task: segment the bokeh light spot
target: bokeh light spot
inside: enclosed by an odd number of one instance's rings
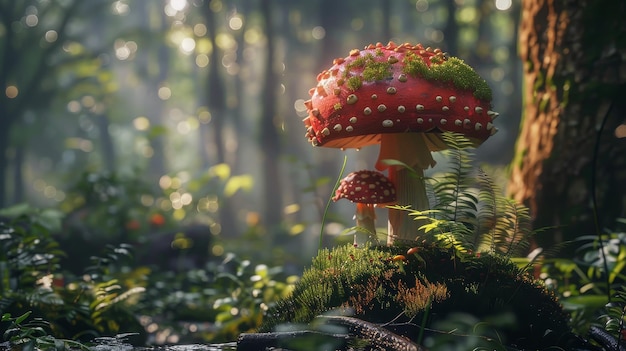
[[[29,14],[31,15],[27,15],[25,19],[25,22],[28,27],[35,27],[38,23],[38,19],[37,15],[33,14]]]
[[[150,121],[144,116],[139,116],[133,120],[133,125],[135,128],[136,129],[140,131],[144,131],[148,129],[150,126]]]
[[[50,43],[55,42],[58,38],[58,33],[54,30],[49,30],[45,33],[44,37],[46,41]]]
[[[201,37],[207,34],[207,28],[204,24],[200,23],[197,23],[199,24],[195,24],[193,28],[193,31],[195,35]]]
[[[206,67],[209,63],[209,57],[205,54],[200,54],[196,56],[195,62],[198,67],[202,68]]]
[[[495,0],[495,5],[498,10],[503,11],[510,9],[510,8],[512,5],[512,0]]]
[[[420,12],[426,12],[428,9],[429,4],[427,0],[417,0],[415,6],[417,11]]]
[[[229,23],[229,27],[233,30],[238,30],[242,28],[243,26],[243,19],[238,16],[234,16],[230,18]]]
[[[171,92],[170,88],[166,87],[160,87],[158,90],[158,97],[162,100],[168,100],[171,96]]]
[[[192,53],[196,46],[196,43],[194,39],[189,37],[184,39],[183,39],[180,45],[180,47],[183,52],[183,53],[187,54]]]
[[[173,10],[177,11],[181,11],[185,9],[187,5],[187,1],[185,0],[171,0],[170,2],[170,6]]]
[[[364,25],[364,20],[361,18],[356,18],[351,21],[351,28],[356,31],[363,29]]]
[[[326,34],[326,32],[324,28],[320,26],[317,26],[312,29],[312,35],[314,39],[320,40],[324,38]]]
[[[16,98],[18,96],[19,92],[18,88],[16,86],[12,85],[11,85],[7,87],[6,86],[5,92],[6,96],[10,99]]]

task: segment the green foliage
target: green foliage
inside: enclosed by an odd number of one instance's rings
[[[117,236],[120,241],[133,239],[131,229],[128,225],[132,220],[145,218],[149,217],[150,210],[142,204],[142,197],[153,195],[153,190],[139,177],[134,176],[130,177],[121,175],[117,173],[105,172],[97,173],[85,171],[68,191],[68,196],[62,206],[67,213],[77,213],[77,218],[69,218],[77,222],[75,224],[91,232],[92,239],[104,236]]]
[[[0,260],[1,276],[0,312],[5,318],[0,325],[0,332],[7,332],[5,340],[44,349],[62,345],[72,346],[72,340],[91,341],[102,336],[117,335],[134,344],[143,344],[147,341],[144,326],[149,326],[155,343],[174,342],[221,342],[234,340],[241,332],[254,330],[260,325],[263,314],[275,301],[287,297],[298,277],[284,273],[283,267],[258,264],[234,254],[225,254],[221,261],[215,260],[197,268],[180,271],[152,271],[147,267],[136,267],[132,256],[134,249],[128,244],[104,245],[98,252],[83,248],[82,256],[89,256],[89,263],[81,267],[83,273],[76,276],[64,269],[61,259],[64,253],[49,232],[61,229],[59,218],[49,211],[38,211],[22,206],[1,211],[1,215],[17,217],[0,221]],[[190,324],[202,325],[207,322],[216,327],[208,329],[191,330]],[[108,207],[117,202],[103,198],[102,206]],[[167,334],[170,338],[160,337]]]
[[[63,253],[59,248],[57,243],[51,238],[50,233],[43,221],[32,220],[27,216],[19,216],[14,219],[0,218],[0,296],[5,297],[8,292],[14,291],[20,287],[34,285],[51,271],[58,269],[59,257]],[[9,214],[15,209],[2,211]]]
[[[138,307],[142,313],[151,316],[157,316],[154,321],[160,330],[172,330],[187,342],[222,342],[235,340],[240,333],[252,331],[259,327],[264,312],[278,300],[287,297],[292,290],[297,277],[286,275],[282,267],[270,267],[264,264],[253,265],[251,261],[243,259],[230,252],[221,262],[212,263],[205,267],[178,274],[171,272],[156,272],[152,276],[144,297],[139,303]],[[215,327],[208,330],[202,330],[193,334],[178,323],[184,321],[211,322]]]
[[[624,297],[623,287],[626,282],[625,260],[626,250],[626,234],[618,231],[599,235],[580,236],[575,242],[578,246],[576,258],[551,258],[543,260],[541,268],[541,276],[550,288],[560,296],[564,306],[572,314],[572,324],[578,332],[585,333],[591,325],[595,324],[599,321],[605,324],[601,326],[610,332],[615,332],[614,327],[620,317],[615,313],[626,304]],[[616,301],[608,301],[608,296],[615,297]],[[605,267],[609,269],[607,273]]]
[[[65,277],[59,263],[63,253],[50,234],[50,230],[41,224],[46,222],[45,217],[39,218],[34,210],[29,210],[27,215],[20,215],[14,218],[0,218],[0,243],[3,253],[0,257],[0,313],[3,317],[3,322],[0,326],[6,340],[29,347],[37,347],[46,349],[57,348],[73,339],[89,340],[98,335],[116,333],[122,330],[141,333],[142,329],[132,313],[125,305],[125,300],[142,291],[141,287],[128,288],[120,284],[111,273],[121,256],[126,256],[125,248],[112,248],[110,253],[105,252],[106,257],[93,257],[94,264],[81,279],[76,281],[65,281]],[[16,213],[16,209],[8,209],[2,213]]]
[[[10,323],[9,328],[3,333],[3,339],[10,341],[14,347],[19,347],[22,351],[43,350],[67,350],[69,345],[74,348],[79,348],[83,350],[90,350],[87,346],[79,342],[65,339],[58,339],[48,334],[44,328],[48,327],[49,323],[40,319],[36,319],[26,322],[27,318],[31,315],[31,311],[29,311],[17,317],[12,317],[10,313],[6,313],[2,315],[1,322],[6,322]]]
[[[604,324],[603,326],[605,330],[613,335],[617,340],[623,340],[626,333],[626,328],[625,324],[626,320],[626,287],[621,286],[615,295],[615,301],[605,306],[606,313],[600,316],[599,321]]]

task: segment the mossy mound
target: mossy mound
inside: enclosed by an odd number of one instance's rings
[[[262,329],[267,332],[282,323],[310,323],[315,316],[333,311],[340,313],[352,312],[357,318],[376,323],[387,323],[386,327],[417,342],[422,325],[431,329],[435,325],[454,314],[463,313],[481,320],[508,312],[515,317],[514,323],[496,331],[504,343],[521,348],[540,348],[561,345],[570,333],[568,317],[554,296],[528,274],[520,269],[508,259],[498,255],[484,254],[476,255],[459,252],[453,249],[429,245],[417,247],[397,245],[390,247],[356,248],[352,246],[343,246],[330,250],[321,250],[309,269],[305,271],[290,297],[280,302],[269,311]]]

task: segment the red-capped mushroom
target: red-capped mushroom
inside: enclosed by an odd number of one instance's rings
[[[394,203],[396,199],[396,193],[395,188],[389,179],[380,172],[368,170],[362,170],[350,173],[342,179],[332,199],[335,201],[344,198],[356,203],[356,211],[355,216],[356,222],[356,226],[363,230],[364,234],[357,230],[354,237],[354,244],[360,246],[364,246],[368,239],[376,234],[375,221],[376,217],[375,210],[376,205],[381,206]]]
[[[398,205],[408,205],[417,210],[429,209],[423,181],[423,170],[435,165],[431,152],[447,148],[440,137],[441,132],[447,131],[461,133],[478,145],[497,131],[492,122],[499,114],[491,110],[491,90],[485,81],[470,67],[458,58],[448,57],[438,49],[424,48],[421,44],[385,44],[368,45],[364,50],[352,50],[348,57],[335,59],[333,66],[318,75],[316,87],[310,90],[311,99],[305,102],[309,114],[303,121],[307,129],[306,136],[314,146],[341,148],[360,148],[367,145],[380,144],[381,148],[376,167],[380,170],[388,169],[390,178],[396,187]],[[390,210],[388,243],[392,243],[395,237],[412,240],[417,236],[419,225],[402,211]],[[396,159],[416,170],[419,176],[415,177],[403,166],[387,166],[385,159]]]

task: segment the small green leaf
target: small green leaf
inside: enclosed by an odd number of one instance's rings
[[[606,295],[580,295],[561,300],[565,310],[575,310],[585,308],[593,310],[602,308],[607,303],[607,299]]]
[[[15,319],[15,324],[19,325],[20,324],[26,319],[29,317],[32,312],[33,311],[28,311],[23,314]]]
[[[379,162],[388,166],[398,166],[407,169],[413,176],[417,176],[417,173],[415,169],[403,162],[398,160],[392,159],[384,159]]]

